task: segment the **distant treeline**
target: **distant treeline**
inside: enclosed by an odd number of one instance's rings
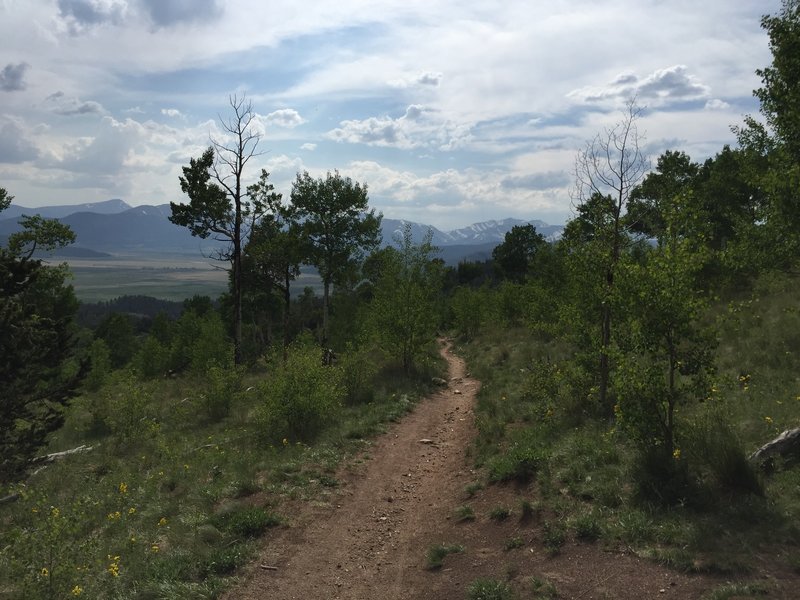
[[[162,312],[173,320],[178,318],[184,310],[184,302],[165,300],[143,295],[126,295],[107,301],[80,304],[77,313],[77,321],[80,326],[95,329],[110,313],[123,313],[149,321]]]

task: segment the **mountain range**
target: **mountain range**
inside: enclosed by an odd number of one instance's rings
[[[55,218],[69,226],[76,233],[76,244],[58,252],[63,256],[101,256],[111,254],[166,253],[210,253],[220,242],[192,237],[186,228],[174,225],[166,218],[172,213],[168,204],[154,206],[146,205],[133,207],[118,199],[90,204],[29,208],[13,204],[0,215],[0,243],[20,228],[18,223],[20,216],[38,214],[47,218]],[[440,256],[449,264],[455,264],[462,260],[483,260],[491,256],[492,249],[503,241],[505,234],[517,225],[532,224],[540,234],[551,240],[559,238],[563,227],[535,220],[525,221],[516,219],[492,220],[449,231],[442,231],[432,226],[396,219],[382,218],[383,245],[391,245],[407,224],[411,227],[412,238],[418,242],[430,229],[433,244],[441,249]]]

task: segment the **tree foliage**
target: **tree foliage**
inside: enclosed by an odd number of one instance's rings
[[[410,372],[428,344],[434,339],[439,320],[437,306],[442,287],[443,270],[441,262],[435,259],[436,249],[432,244],[432,231],[428,231],[423,240],[417,244],[412,240],[411,227],[408,223],[401,234],[395,239],[396,247],[388,247],[380,252],[378,277],[375,283],[374,296],[369,309],[375,334],[382,348],[401,363],[406,374]]]
[[[493,249],[492,256],[498,269],[503,276],[513,281],[520,282],[524,281],[533,267],[535,259],[547,244],[545,238],[537,232],[533,225],[528,224],[523,226],[515,226],[504,236],[504,241]]]
[[[86,367],[76,359],[76,332],[74,321],[77,303],[72,287],[67,284],[68,272],[65,266],[49,266],[31,257],[36,246],[54,248],[75,239],[70,230],[57,223],[38,218],[25,221],[30,227],[11,237],[7,248],[0,248],[0,370],[2,389],[0,401],[0,480],[12,479],[25,469],[27,462],[46,441],[49,434],[60,427],[64,418],[64,408],[74,394]],[[0,187],[0,210],[7,208],[13,198]]]
[[[638,130],[638,122],[642,111],[632,99],[627,105],[621,120],[591,140],[577,156],[575,169],[578,222],[573,228],[572,236],[590,241],[597,276],[602,278],[602,284],[597,288],[599,303],[599,330],[598,401],[601,407],[611,408],[608,395],[611,376],[610,351],[612,346],[615,279],[626,246],[630,241],[630,229],[625,217],[632,192],[645,174],[648,164],[641,147],[643,139]]]
[[[251,104],[243,97],[232,96],[229,100],[232,115],[226,120],[221,118],[221,123],[226,139],[212,140],[212,145],[198,159],[192,158],[188,167],[183,167],[183,175],[179,178],[182,190],[189,198],[189,204],[170,202],[172,214],[169,218],[174,223],[188,228],[192,235],[205,239],[211,236],[216,240],[229,243],[227,249],[218,251],[217,259],[230,262],[233,292],[234,361],[237,365],[241,362],[242,322],[242,279],[241,272],[242,252],[249,230],[263,212],[263,207],[257,202],[248,202],[244,187],[244,171],[250,160],[255,156],[260,137],[254,123],[256,116]]]
[[[332,285],[346,285],[351,282],[359,264],[368,252],[377,246],[380,240],[380,227],[381,215],[376,215],[374,210],[368,210],[367,186],[354,182],[348,177],[343,177],[336,171],[323,178],[313,179],[308,172],[299,173],[292,187],[291,199],[297,218],[302,224],[302,233],[308,244],[307,261],[318,269],[323,285],[323,345],[328,342],[330,290]]]

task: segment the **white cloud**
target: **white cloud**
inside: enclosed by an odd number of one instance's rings
[[[390,117],[372,117],[362,120],[350,120],[342,121],[339,127],[327,132],[327,138],[342,142],[409,149],[422,147],[437,148],[445,151],[452,150],[465,145],[471,140],[470,125],[456,123],[442,119],[440,115],[419,105],[409,105],[403,116],[394,119]]]
[[[313,151],[317,148],[317,144],[313,143],[303,143],[300,148],[303,150],[309,151]]]
[[[440,84],[443,76],[442,73],[427,72],[420,74],[416,81],[422,85],[428,85],[436,87]]]
[[[57,114],[65,116],[85,115],[89,114],[104,115],[106,112],[102,105],[95,101],[83,101],[75,97],[68,97],[64,92],[58,91],[48,96],[45,100],[45,105],[49,107],[51,111]]]
[[[700,99],[708,97],[710,93],[710,88],[688,72],[688,68],[684,65],[676,65],[660,69],[641,79],[634,72],[627,72],[619,75],[607,85],[599,87],[588,86],[568,92],[567,97],[589,103],[594,103],[611,99],[626,99],[636,97],[640,98],[643,102],[654,101],[659,104],[675,101],[680,101]]]
[[[160,111],[162,115],[168,116],[174,118],[183,118],[183,115],[180,110],[173,108],[165,108]]]
[[[549,186],[545,189],[534,189],[530,186],[508,186],[503,183],[520,175],[500,168],[489,170],[469,169],[447,169],[424,175],[418,175],[409,170],[399,171],[372,161],[355,161],[349,165],[347,174],[368,184],[372,204],[394,218],[403,218],[447,228],[465,225],[500,215],[531,219],[538,215],[565,212],[565,204],[568,200],[567,191]]]
[[[72,35],[77,35],[94,27],[108,24],[115,25],[121,25],[128,13],[128,3],[124,0],[58,0],[59,15]]]
[[[706,110],[725,110],[730,108],[730,104],[720,99],[714,98],[716,99],[711,99],[706,102],[705,107]]]
[[[287,128],[293,128],[306,122],[296,110],[287,108],[274,111],[264,117],[264,122],[268,125]]]

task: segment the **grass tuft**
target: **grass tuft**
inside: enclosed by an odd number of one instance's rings
[[[517,597],[508,583],[490,578],[481,578],[472,582],[469,587],[467,593],[468,600],[513,600]]]
[[[426,558],[427,568],[430,570],[436,570],[442,568],[444,559],[448,554],[460,553],[464,553],[464,546],[456,544],[439,544],[430,547],[426,554]]]

